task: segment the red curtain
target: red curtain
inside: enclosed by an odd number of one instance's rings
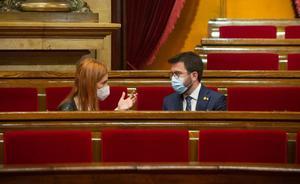
[[[126,21],[125,25],[126,33],[126,47],[127,69],[142,69],[146,64],[151,64],[157,52],[162,44],[167,38],[169,34],[172,30],[183,6],[185,0],[126,0]]]
[[[295,17],[298,18],[300,18],[300,0],[292,0],[295,13]]]

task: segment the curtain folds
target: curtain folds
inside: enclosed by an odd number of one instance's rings
[[[142,69],[144,65],[148,65],[152,63],[158,51],[161,46],[166,40],[173,29],[177,20],[180,15],[181,10],[184,4],[185,0],[126,0],[126,47],[127,69]]]
[[[293,5],[295,13],[295,17],[298,18],[300,18],[300,0],[292,0]]]

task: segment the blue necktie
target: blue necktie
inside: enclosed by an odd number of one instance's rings
[[[186,109],[184,110],[188,111],[191,111],[191,103],[192,97],[190,96],[188,96],[185,98],[186,102]]]

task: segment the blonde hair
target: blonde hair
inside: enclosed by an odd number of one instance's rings
[[[97,92],[97,83],[105,77],[108,73],[107,67],[102,63],[90,57],[83,57],[79,62],[77,65],[76,69],[75,78],[75,83],[73,88],[71,92],[67,98],[60,104],[62,104],[72,98],[77,97],[78,101],[78,110],[87,111],[95,111],[99,109],[98,104],[98,100],[96,90]]]

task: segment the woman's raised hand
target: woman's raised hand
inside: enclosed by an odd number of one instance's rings
[[[125,97],[126,93],[124,92],[123,91],[120,100],[119,98],[118,107],[117,106],[116,110],[127,110],[131,108],[133,108],[131,107],[135,104],[137,97],[137,93],[131,93],[126,99]]]

